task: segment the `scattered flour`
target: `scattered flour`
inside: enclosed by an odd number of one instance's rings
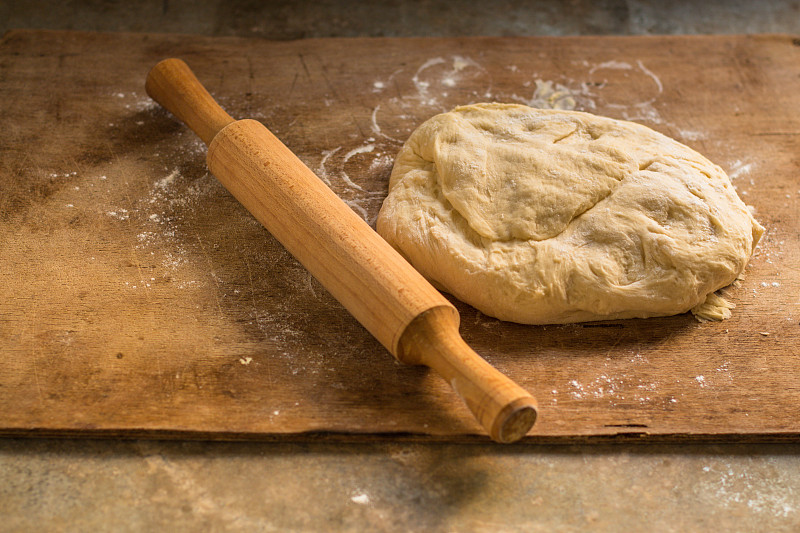
[[[342,164],[346,164],[354,155],[369,153],[375,151],[375,144],[370,143],[352,149],[346,153],[342,159]],[[352,181],[343,168],[339,173],[342,179],[346,184],[348,186],[363,192],[363,188]]]
[[[366,493],[360,492],[351,497],[351,502],[361,505],[366,505],[370,503],[370,498]]]
[[[367,141],[341,154],[344,147],[340,146],[333,149],[323,151],[321,159],[317,169],[317,175],[327,184],[335,190],[341,199],[369,224],[374,224],[384,195],[383,191],[368,191],[352,179],[346,167],[352,164],[355,156],[364,156],[369,162],[365,170],[363,162],[358,164],[359,172],[370,174],[388,171],[393,160],[393,151],[387,150],[383,143],[377,142],[375,138],[371,137]],[[340,188],[334,188],[337,181],[344,185]]]
[[[646,368],[649,364],[648,359],[636,351],[622,366],[609,359],[603,364],[603,371],[588,381],[581,382],[575,379],[568,381],[566,389],[569,397],[573,400],[603,399],[614,405],[625,402],[636,402],[640,404],[652,403],[659,389],[659,382],[643,379],[637,368]],[[558,389],[552,389],[551,404],[558,404]],[[669,398],[670,403],[677,403],[676,398]]]
[[[120,92],[113,93],[112,96],[121,101],[124,102],[124,109],[139,112],[153,110],[160,106],[146,94],[133,91],[128,93]]]
[[[164,189],[173,183],[175,179],[179,176],[180,173],[178,169],[175,169],[168,175],[155,183],[156,188]]]
[[[129,219],[129,213],[127,209],[120,208],[114,211],[107,211],[106,214],[110,217],[115,218],[119,220],[125,220]]]
[[[590,75],[594,74],[597,70],[606,69],[628,70],[632,70],[633,68],[629,63],[612,60],[610,61],[602,62],[593,66],[589,69],[588,74]]]
[[[735,160],[730,166],[730,169],[728,173],[730,179],[735,180],[747,175],[751,173],[754,167],[754,163],[745,163],[739,160]]]
[[[798,515],[797,495],[793,489],[793,484],[780,469],[772,469],[770,476],[754,474],[747,465],[736,465],[720,460],[714,460],[713,464],[703,466],[702,471],[709,477],[701,482],[698,493],[712,499],[715,504],[720,503],[730,508],[745,507],[751,512],[762,514],[768,518]]]

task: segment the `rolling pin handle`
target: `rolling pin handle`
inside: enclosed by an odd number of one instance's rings
[[[501,443],[515,442],[525,436],[537,419],[537,402],[533,396],[489,364],[469,347],[458,332],[459,317],[455,308],[443,306],[426,311],[409,324],[400,339],[397,356],[400,361],[409,364],[423,364],[433,369],[447,381],[494,440]]]
[[[175,58],[169,58],[161,61],[152,68],[148,74],[145,85],[146,92],[149,96],[182,121],[191,129],[208,145],[220,130],[235,120],[222,109],[198,80],[185,62]]]

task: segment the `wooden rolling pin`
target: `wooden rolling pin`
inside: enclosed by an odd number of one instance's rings
[[[234,120],[212,98],[184,62],[178,59],[166,59],[155,66],[147,76],[146,91],[150,96],[196,132],[208,146],[207,163],[210,170],[223,184],[349,312],[402,363],[422,364],[434,369],[452,386],[493,439],[499,442],[513,442],[523,437],[537,420],[536,401],[530,394],[495,369],[467,346],[458,332],[459,316],[456,309],[362,219],[358,216],[260,122],[253,120]]]

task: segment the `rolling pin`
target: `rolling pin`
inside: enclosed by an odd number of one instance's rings
[[[519,441],[530,429],[537,418],[537,404],[532,395],[495,369],[470,348],[459,334],[459,314],[453,305],[446,299],[262,124],[254,119],[235,120],[218,105],[182,60],[172,58],[161,61],[149,72],[146,82],[147,94],[192,129],[208,145],[207,162],[209,170],[318,281],[373,335],[402,363],[429,366],[447,381],[494,440],[505,443]]]

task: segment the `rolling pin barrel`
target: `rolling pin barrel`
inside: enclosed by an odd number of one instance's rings
[[[465,344],[458,332],[459,317],[456,309],[264,126],[255,120],[234,120],[220,108],[183,62],[176,59],[167,59],[155,66],[148,75],[146,89],[149,95],[195,131],[209,147],[207,161],[210,171],[309,271],[372,334],[402,363],[429,365],[449,382],[495,441],[513,442],[526,434],[536,419],[536,402],[530,394],[492,367]]]

